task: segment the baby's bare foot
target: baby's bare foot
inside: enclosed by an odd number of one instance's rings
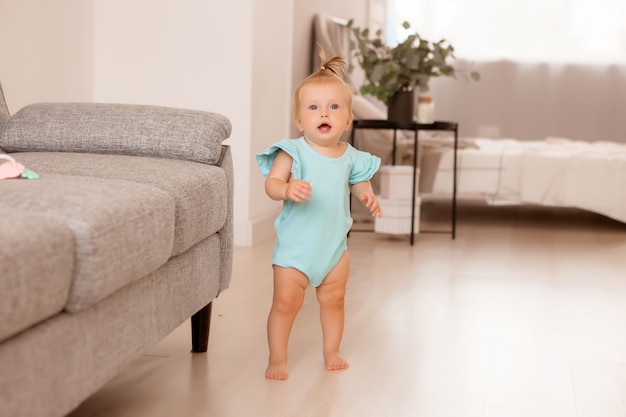
[[[324,357],[326,365],[326,370],[343,370],[348,368],[349,366],[348,362],[338,353],[334,353],[330,354],[325,354]]]
[[[287,362],[281,362],[275,363],[269,362],[266,372],[266,378],[274,380],[286,380],[288,377],[287,366]]]

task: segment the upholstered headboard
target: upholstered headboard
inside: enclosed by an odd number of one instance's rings
[[[347,21],[336,17],[325,14],[319,14],[314,17],[313,23],[311,53],[311,61],[310,73],[316,71],[321,65],[319,54],[318,44],[322,46],[329,55],[338,55],[343,57],[350,68],[354,68],[353,72],[348,72],[345,77],[345,81],[355,87],[355,92],[361,83],[359,81],[363,79],[362,71],[352,54],[350,48],[350,41],[353,36],[351,29],[347,27]]]

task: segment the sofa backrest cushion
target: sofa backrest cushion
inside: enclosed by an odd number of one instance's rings
[[[159,157],[188,160],[212,164],[217,163],[220,157],[222,142],[230,136],[231,124],[225,116],[210,112],[154,106],[122,104],[84,103],[39,103],[26,106],[14,114],[5,125],[4,131],[0,133],[0,147],[8,152],[44,151],[98,153]]]

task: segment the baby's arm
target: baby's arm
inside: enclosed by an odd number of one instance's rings
[[[280,201],[289,199],[299,203],[305,200],[309,200],[311,196],[312,190],[310,185],[307,181],[299,180],[291,180],[292,157],[284,151],[279,150],[276,156],[272,166],[265,182],[265,189],[268,196],[274,200]]]
[[[382,209],[380,206],[377,198],[373,191],[370,181],[362,181],[364,182],[357,183],[352,186],[352,191],[355,195],[370,211],[373,217],[377,217],[382,218]]]

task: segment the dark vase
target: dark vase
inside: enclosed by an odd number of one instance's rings
[[[388,120],[393,122],[402,123],[412,123],[414,116],[414,90],[406,91],[400,90],[393,95],[388,106]]]

